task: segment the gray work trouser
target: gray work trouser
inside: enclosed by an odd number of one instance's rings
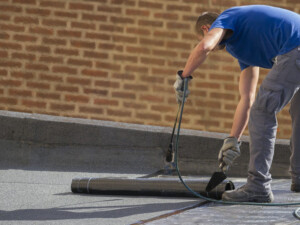
[[[247,187],[254,191],[267,191],[271,190],[271,175],[269,172],[274,154],[274,150],[277,127],[277,121],[276,114],[291,101],[290,113],[292,120],[291,152],[290,167],[290,171],[293,177],[291,178],[300,177],[300,89],[300,46],[285,54],[277,57],[276,58],[274,65],[262,83],[254,103],[251,109],[249,122],[250,144],[250,160],[249,165]]]

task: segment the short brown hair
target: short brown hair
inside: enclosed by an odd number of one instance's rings
[[[219,15],[218,13],[212,12],[205,12],[201,14],[198,18],[195,26],[195,30],[197,34],[199,34],[203,35],[203,32],[201,28],[203,25],[207,25],[207,24],[211,25],[217,18]]]

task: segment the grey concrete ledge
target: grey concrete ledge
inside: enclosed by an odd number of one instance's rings
[[[122,172],[138,171],[142,173],[154,172],[164,167],[164,159],[170,139],[172,127],[165,127],[142,125],[105,121],[72,118],[56,116],[5,111],[0,111],[0,139],[2,143],[0,151],[0,162],[2,167],[21,167],[32,168],[36,165],[41,165],[48,170],[66,170],[91,171]],[[182,171],[189,174],[208,175],[218,169],[217,162],[217,155],[224,139],[228,134],[181,129],[179,145],[179,165]],[[277,140],[272,172],[273,176],[280,177],[289,177],[288,169],[289,160],[289,140]],[[249,157],[249,151],[248,136],[242,136],[243,143],[241,149],[242,155],[236,162],[231,171],[231,176],[246,176]]]

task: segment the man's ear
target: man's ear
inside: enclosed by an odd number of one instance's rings
[[[201,29],[204,33],[204,34],[208,32],[210,27],[209,25],[203,25],[202,24]]]

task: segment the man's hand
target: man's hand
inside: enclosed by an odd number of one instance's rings
[[[224,172],[226,172],[236,158],[240,156],[240,148],[241,142],[238,142],[237,138],[233,137],[229,137],[224,140],[224,142],[222,148],[221,148],[218,156],[219,166],[223,171]]]
[[[184,91],[184,78],[181,76],[183,71],[181,70],[177,72],[176,76],[176,80],[173,86],[175,90],[177,103],[180,104],[182,103]],[[185,98],[187,98],[190,93],[190,92],[187,88]],[[188,83],[192,78],[192,76],[189,76],[188,79]]]

